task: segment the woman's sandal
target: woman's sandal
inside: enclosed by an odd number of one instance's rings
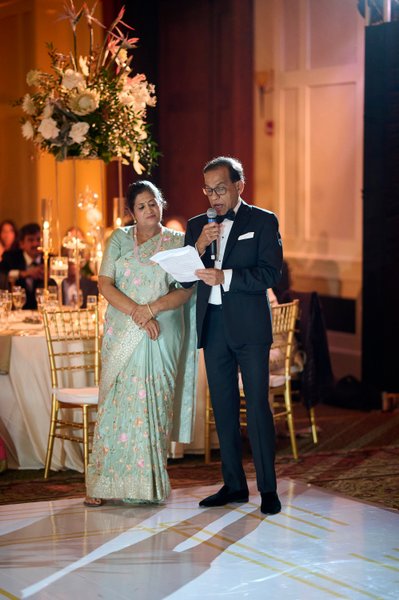
[[[102,499],[98,498],[94,498],[86,497],[84,501],[83,502],[84,506],[91,508],[103,506],[104,502]]]

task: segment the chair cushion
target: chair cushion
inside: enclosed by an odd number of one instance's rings
[[[56,397],[59,402],[74,404],[92,404],[94,405],[98,403],[98,397],[99,391],[98,387],[85,387],[81,388],[64,388],[54,389],[53,392],[55,393]]]
[[[273,388],[283,386],[285,383],[287,379],[285,375],[281,375],[275,374],[277,375],[270,374],[269,387]],[[290,379],[290,378],[291,377],[287,378]]]

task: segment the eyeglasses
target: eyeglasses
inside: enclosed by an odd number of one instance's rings
[[[208,187],[204,187],[203,190],[204,195],[209,196],[207,197],[212,197],[213,193],[216,193],[218,197],[219,196],[225,195],[227,191],[227,187],[224,185],[219,185],[214,188]]]

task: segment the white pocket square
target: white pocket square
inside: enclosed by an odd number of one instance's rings
[[[254,232],[248,232],[238,237],[238,241],[241,240],[249,239],[254,237]]]

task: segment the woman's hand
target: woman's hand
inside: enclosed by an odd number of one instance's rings
[[[135,323],[140,327],[145,327],[145,326],[153,317],[147,305],[147,304],[143,305],[138,305],[137,307],[132,314],[132,318]]]
[[[159,336],[160,332],[160,328],[159,324],[156,320],[151,318],[144,327],[145,330],[148,336],[151,340],[156,340]]]

